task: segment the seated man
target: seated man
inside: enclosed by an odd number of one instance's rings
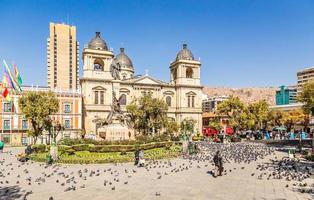
[[[143,150],[140,150],[139,153],[139,167],[144,167],[145,161],[144,157],[144,153]]]
[[[32,153],[33,152],[33,148],[32,150],[31,145],[28,145],[25,150],[25,154],[28,155]]]

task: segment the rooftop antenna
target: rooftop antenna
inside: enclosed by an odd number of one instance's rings
[[[70,25],[69,22],[69,14],[67,14],[67,24]]]

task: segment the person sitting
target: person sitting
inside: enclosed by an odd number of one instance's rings
[[[33,150],[31,147],[31,145],[28,145],[25,150],[25,154],[28,155],[32,154]]]
[[[291,131],[289,137],[290,140],[292,140],[296,139],[295,135],[293,131]]]
[[[138,166],[140,167],[144,167],[145,163],[144,154],[143,150],[140,150],[139,153],[139,159]]]
[[[307,138],[307,136],[306,132],[302,131],[301,134],[301,139],[303,140]]]

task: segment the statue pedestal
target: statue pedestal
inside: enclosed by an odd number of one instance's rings
[[[117,140],[134,140],[135,138],[134,134],[134,130],[130,128],[125,124],[121,123],[121,122],[117,117],[113,117],[112,119],[112,123],[104,126],[98,129],[98,133],[99,137],[105,140],[110,140],[108,141]]]

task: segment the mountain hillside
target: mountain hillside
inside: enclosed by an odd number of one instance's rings
[[[270,105],[275,105],[275,98],[276,88],[272,87],[263,87],[243,88],[238,88],[218,87],[206,87],[206,85],[203,89],[203,93],[208,95],[211,96],[219,96],[224,95],[231,96],[236,96],[240,98],[243,102],[247,103],[251,103],[260,100],[265,99],[269,104]]]

